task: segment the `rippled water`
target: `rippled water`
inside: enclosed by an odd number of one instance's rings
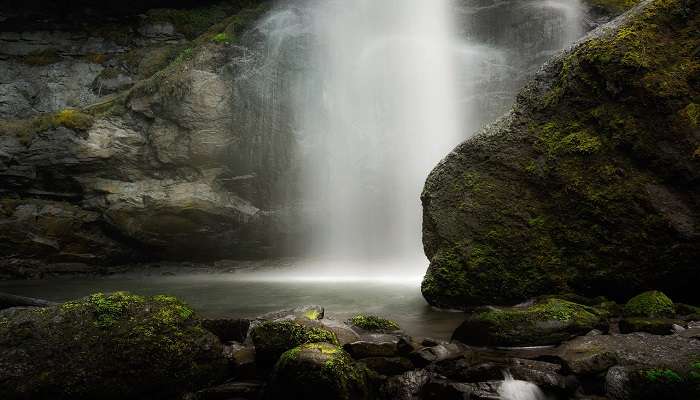
[[[421,295],[418,279],[393,280],[389,277],[372,277],[368,278],[348,276],[290,275],[279,274],[203,273],[169,276],[154,273],[149,275],[138,274],[101,277],[41,280],[31,281],[0,281],[0,291],[14,294],[60,301],[76,298],[100,291],[105,292],[124,290],[146,295],[165,293],[177,296],[186,301],[203,316],[234,316],[249,317],[276,310],[307,304],[319,304],[325,307],[327,316],[337,319],[347,319],[354,313],[360,312],[381,315],[396,320],[408,334],[448,340],[453,331],[463,320],[463,314],[436,310],[427,305]]]

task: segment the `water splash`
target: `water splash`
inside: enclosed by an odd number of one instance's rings
[[[501,400],[547,400],[547,398],[538,386],[530,382],[514,379],[509,371],[504,371],[504,380],[498,390],[499,395]]]
[[[314,230],[312,237],[314,255],[336,259],[424,259],[420,238],[420,191],[430,169],[462,139],[456,64],[457,60],[457,41],[452,31],[452,20],[449,0],[324,0],[310,2],[307,9],[311,43],[309,51],[310,66],[301,83],[308,95],[298,103],[299,131],[304,148],[305,203],[310,207]],[[425,270],[425,260],[417,269]]]

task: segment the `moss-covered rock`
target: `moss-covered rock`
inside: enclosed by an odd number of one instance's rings
[[[527,307],[496,308],[492,307],[476,311],[467,318],[454,333],[452,338],[466,344],[473,345],[504,346],[528,346],[556,344],[576,336],[584,334],[595,328],[606,328],[606,323],[600,311],[592,307],[582,305],[559,299],[550,298]]]
[[[631,317],[620,320],[619,327],[621,333],[644,332],[660,335],[668,335],[673,333],[673,325],[683,326],[684,325],[683,321],[674,319],[664,318],[643,318]]]
[[[330,400],[346,400],[355,399],[359,400],[369,398],[366,373],[364,368],[354,363],[352,359],[342,348],[330,343],[313,343],[300,346],[285,352],[277,363],[267,395],[267,399]]]
[[[663,293],[658,291],[647,291],[634,297],[627,302],[624,307],[624,314],[628,316],[656,318],[663,317],[669,317],[675,315],[675,309],[673,301]]]
[[[270,366],[274,365],[282,354],[288,350],[304,344],[311,343],[327,342],[338,346],[338,341],[334,333],[321,327],[315,326],[307,326],[297,322],[284,320],[286,321],[271,321],[265,322],[255,327],[250,334],[256,350],[256,358],[261,366]]]
[[[95,294],[82,299],[47,308],[8,310],[0,314],[0,398],[7,399],[147,399],[171,398],[177,394],[203,386],[220,379],[226,371],[226,364],[222,354],[222,346],[216,337],[201,327],[191,308],[174,297],[166,296],[143,297],[123,292],[110,294]]]
[[[394,331],[400,329],[399,325],[395,322],[378,316],[373,315],[357,314],[348,320],[348,323],[351,325],[367,331]]]
[[[621,301],[652,285],[681,300],[694,297],[699,274],[696,261],[700,255],[700,229],[696,211],[700,205],[700,158],[694,155],[700,144],[694,113],[700,92],[700,63],[697,56],[700,1],[656,0],[642,2],[638,7],[598,30],[567,52],[550,60],[519,96],[513,111],[450,153],[428,177],[422,197],[424,209],[423,236],[425,251],[431,263],[422,285],[423,294],[432,305],[462,309],[475,304],[510,304],[545,293],[574,291],[588,296],[602,295]]]

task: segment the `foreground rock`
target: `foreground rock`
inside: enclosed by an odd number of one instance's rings
[[[583,335],[592,330],[597,328],[606,330],[607,326],[603,313],[595,308],[578,304],[564,300],[552,298],[540,301],[530,306],[524,307],[498,308],[490,308],[472,313],[467,319],[453,334],[453,339],[470,345],[487,346],[531,346],[557,344],[577,336]]]
[[[700,192],[696,183],[700,177],[698,126],[699,69],[695,58],[700,1],[658,0],[644,2],[632,12],[599,29],[574,48],[549,62],[520,94],[512,112],[454,150],[430,173],[422,197],[424,209],[424,246],[431,263],[422,285],[423,294],[432,305],[460,309],[476,304],[512,304],[539,294],[574,291],[590,296],[604,295],[614,299],[625,299],[653,285],[680,300],[693,299],[700,276],[696,266],[700,251],[697,210],[700,206]]]
[[[222,379],[227,369],[220,342],[214,335],[203,329],[188,306],[170,296],[141,297],[122,292],[107,295],[96,294],[83,299],[45,308],[10,309],[0,312],[0,399],[124,399],[167,399],[189,390],[197,389]]]
[[[360,366],[355,365],[351,357],[338,346],[328,343],[312,343],[295,348],[283,354],[276,366],[266,398],[271,399],[310,400],[334,399],[341,400],[369,399],[369,392],[364,369]]]

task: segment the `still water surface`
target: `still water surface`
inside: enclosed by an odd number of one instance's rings
[[[289,276],[279,276],[275,277],[229,273],[199,273],[173,276],[124,274],[106,277],[72,278],[23,281],[0,281],[0,291],[20,295],[62,301],[78,298],[92,293],[124,290],[143,295],[170,294],[185,300],[203,316],[214,317],[231,316],[252,317],[266,312],[309,304],[319,304],[326,308],[326,317],[343,320],[359,312],[380,315],[397,321],[407,334],[446,340],[463,319],[464,314],[457,312],[438,311],[430,307],[421,296],[419,282],[415,280],[357,279],[350,277],[331,277],[319,279],[307,279]]]

